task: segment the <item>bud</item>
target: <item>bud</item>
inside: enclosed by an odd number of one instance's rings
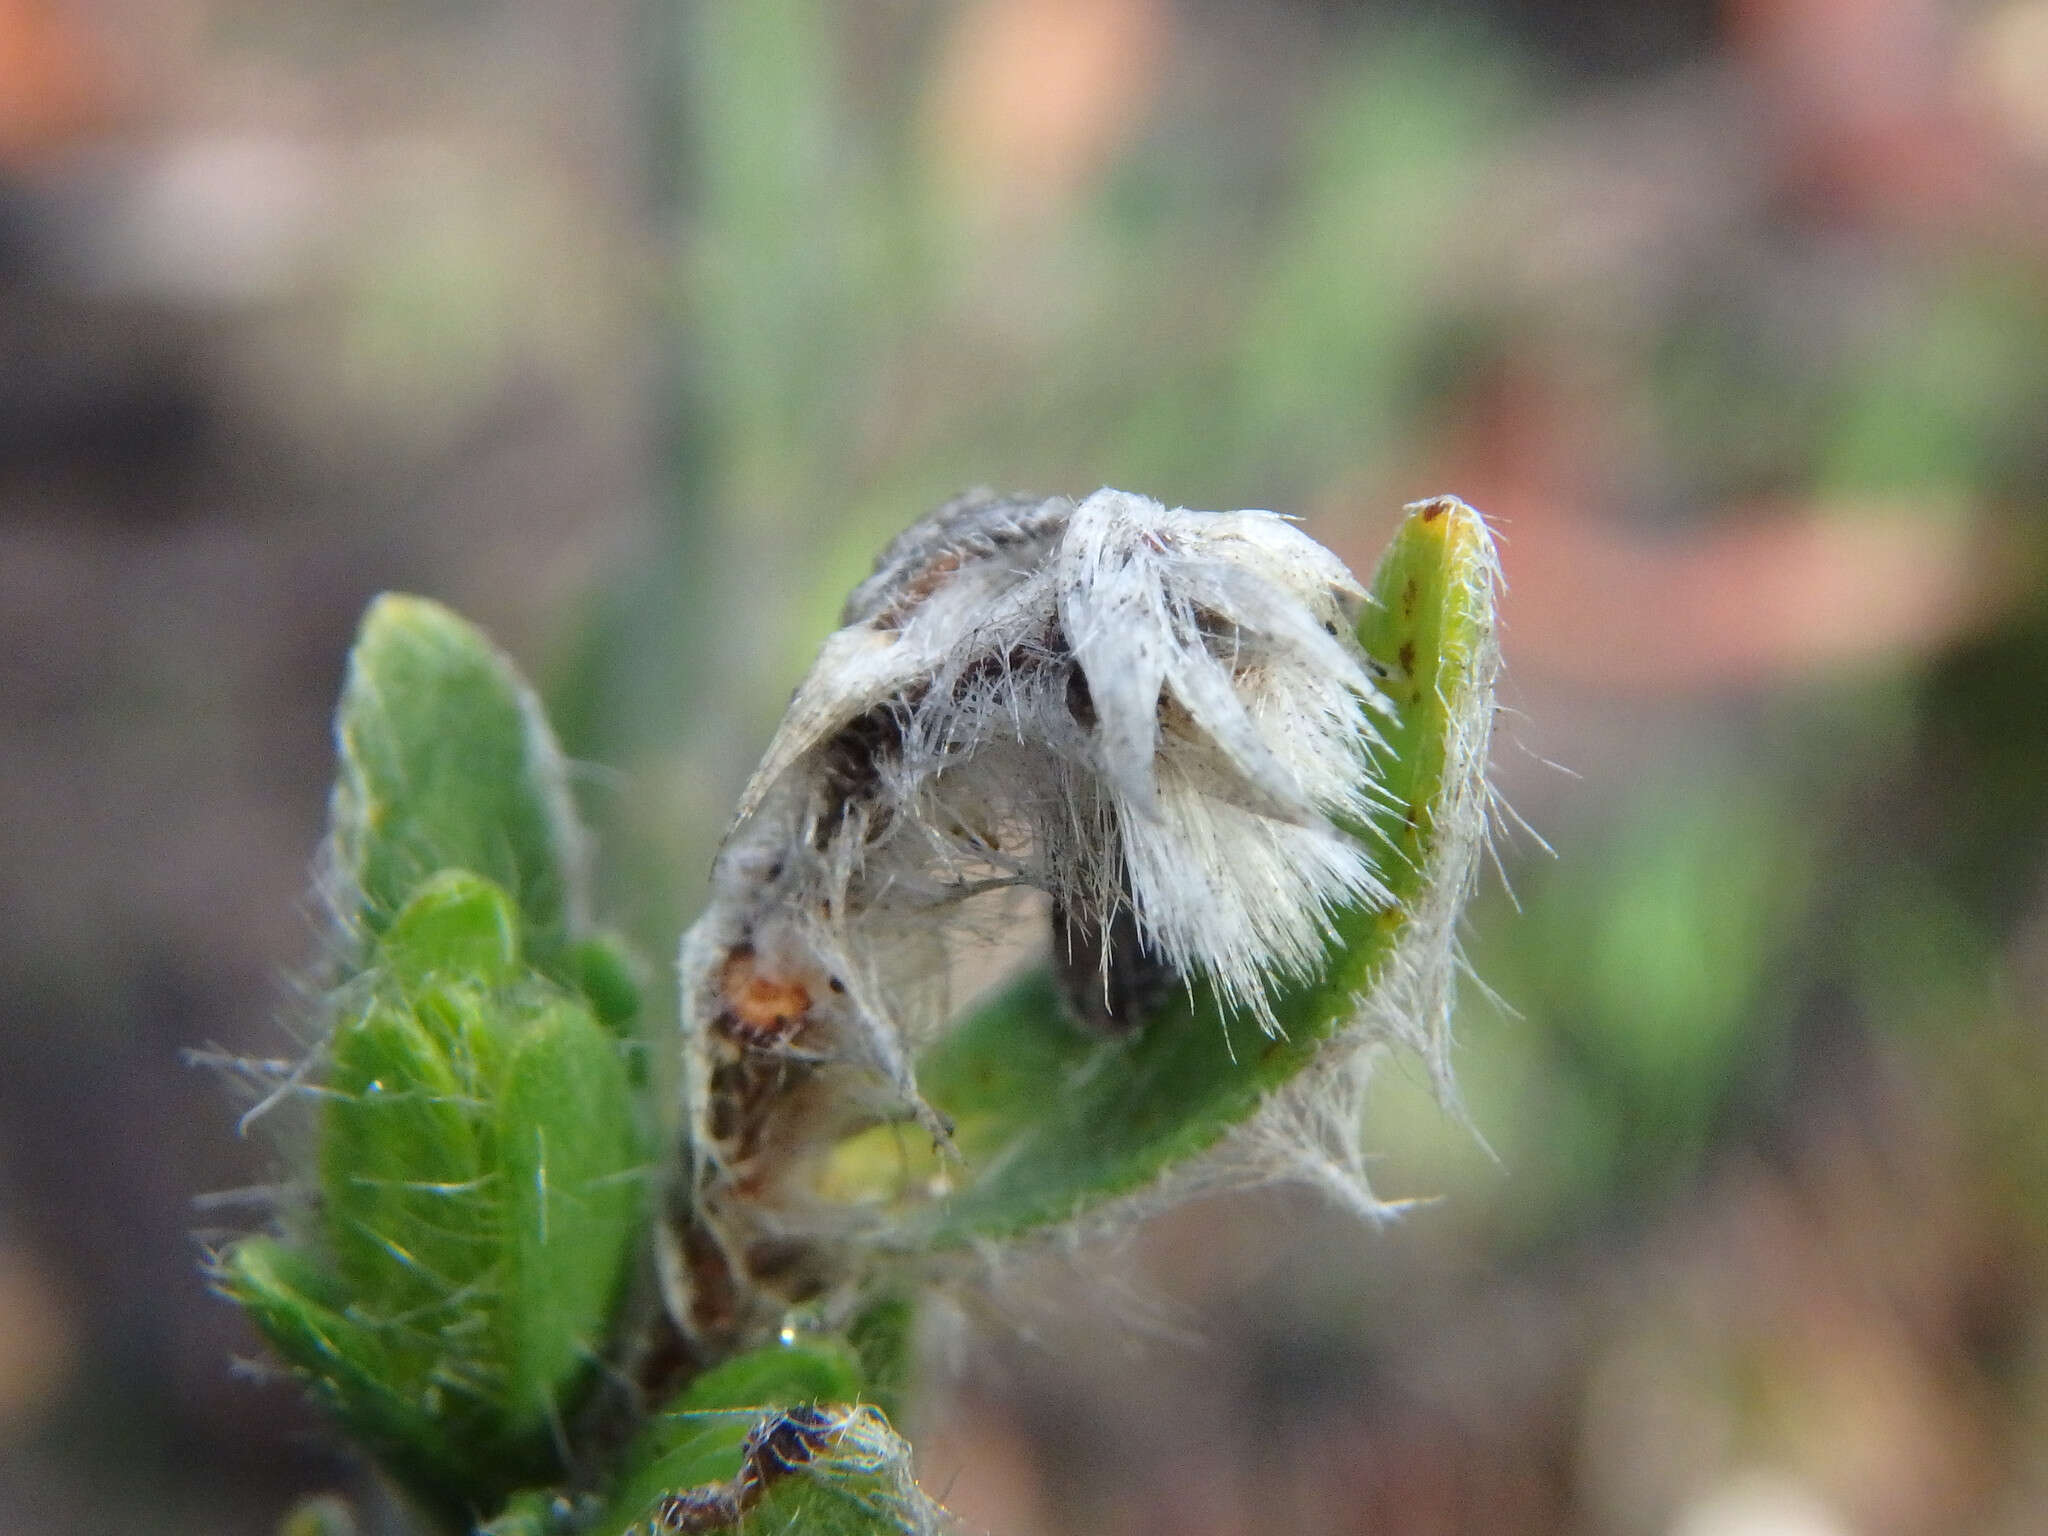
[[[697,1195],[671,1290],[680,1315],[706,1325],[689,1276],[714,1251],[743,1281],[797,1236],[846,1220],[848,1133],[877,1121],[915,1117],[943,1144],[994,1160],[968,1205],[1009,1172],[1034,1182],[997,1200],[1006,1224],[1073,1207],[1095,1178],[1111,1189],[1145,1177],[1239,1121],[1349,1016],[1413,917],[1462,901],[1475,840],[1437,836],[1438,821],[1468,815],[1491,717],[1492,547],[1477,516],[1453,500],[1416,507],[1393,567],[1414,589],[1374,601],[1335,557],[1273,513],[1172,511],[1142,496],[1106,489],[1082,500],[964,496],[899,536],[853,595],[752,778],[714,872],[712,905],[683,942],[685,1052]],[[1051,898],[1053,971],[1063,1006],[1049,1011],[1029,981],[1011,1013],[1062,1012],[1118,1040],[1114,1063],[1068,1024],[1064,1040],[1021,1022],[939,1041],[948,951],[977,936],[976,899],[1021,887]],[[1401,970],[1448,975],[1452,935],[1431,919],[1432,959],[1408,946]],[[1062,1141],[1051,1129],[1085,1098],[1092,1117]],[[833,1278],[811,1267],[781,1297],[798,1300]],[[1007,1126],[1041,1158],[998,1144],[990,1126]],[[935,1065],[947,1090],[928,1105],[919,1083]]]
[[[320,1042],[305,1060],[280,1072],[257,1112],[296,1103],[309,1149],[305,1209],[282,1213],[283,1238],[247,1237],[219,1258],[215,1282],[247,1308],[286,1363],[424,1506],[452,1520],[559,1474],[559,1423],[592,1381],[646,1217],[645,1150],[619,1033],[637,1003],[630,978],[613,946],[582,931],[580,831],[566,800],[560,755],[530,694],[504,657],[457,617],[424,601],[385,597],[372,607],[353,655],[336,729],[341,755],[324,880],[338,920]]]

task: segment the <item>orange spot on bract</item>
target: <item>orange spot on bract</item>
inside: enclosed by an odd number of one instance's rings
[[[799,982],[773,977],[762,972],[752,947],[742,945],[730,953],[720,973],[720,991],[733,1034],[744,1038],[771,1042],[789,1037],[805,1022],[812,1000],[808,989]]]

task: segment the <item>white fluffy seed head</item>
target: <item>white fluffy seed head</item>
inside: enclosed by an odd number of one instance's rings
[[[943,951],[974,894],[1010,885],[1048,892],[1069,933],[1133,932],[1148,955],[1180,978],[1207,977],[1225,1002],[1272,1027],[1268,989],[1315,970],[1337,909],[1385,897],[1372,848],[1355,834],[1375,794],[1373,714],[1389,709],[1351,635],[1363,589],[1335,557],[1273,513],[1172,511],[1144,497],[1105,488],[1082,501],[969,494],[900,535],[849,601],[748,786],[714,878],[714,903],[685,942],[684,964],[695,1139],[714,1166],[743,1162],[777,1136],[712,1101],[720,1063],[774,1038],[807,1063],[849,1063],[918,1106],[908,1064],[915,1044],[943,1021]],[[1110,946],[1100,945],[1104,987],[1109,986]],[[724,1030],[725,1055],[702,1046]]]
[[[787,1299],[842,1285],[845,1254],[831,1244],[873,1219],[819,1195],[815,1172],[842,1136],[863,1125],[914,1116],[942,1144],[949,1130],[918,1096],[911,1064],[919,1046],[946,1020],[948,958],[988,933],[980,895],[1040,891],[1052,905],[1055,979],[1080,1021],[1113,1030],[1143,1019],[1168,986],[1204,978],[1224,1004],[1275,1029],[1270,994],[1321,970],[1340,910],[1392,902],[1365,827],[1384,800],[1375,716],[1394,715],[1353,635],[1364,591],[1337,559],[1273,513],[1173,511],[1142,497],[1107,489],[1083,500],[966,495],[897,538],[850,600],[749,783],[714,874],[713,902],[683,942],[684,1053],[695,1182],[661,1251],[671,1312],[694,1339],[722,1347],[774,1323]],[[1359,1100],[1386,1046],[1415,1051],[1446,1093],[1456,916],[1471,886],[1486,831],[1486,764],[1497,653],[1483,634],[1452,697],[1437,690],[1450,724],[1423,888],[1350,1027],[1210,1153],[1085,1218],[1088,1228],[1113,1227],[1193,1190],[1305,1178],[1375,1219],[1391,1214],[1367,1183]],[[1482,527],[1479,557],[1461,565],[1471,607],[1490,611],[1499,574]],[[756,1255],[788,1257],[792,1240],[814,1266],[785,1280],[757,1272]],[[735,1284],[708,1282],[721,1256]]]
[[[1386,708],[1349,634],[1363,590],[1333,555],[1273,514],[1172,511],[1143,496],[1105,489],[1081,502],[962,499],[900,537],[854,596],[743,799],[740,827],[792,784],[811,801],[811,837],[861,913],[923,911],[996,878],[1046,889],[1071,919],[1105,928],[1128,912],[1145,944],[1177,972],[1211,976],[1226,1001],[1267,1021],[1265,993],[1275,979],[1306,975],[1323,951],[1332,910],[1383,894],[1370,849],[1339,827],[1363,820],[1373,779],[1371,710]],[[859,836],[849,833],[848,793],[863,802]]]

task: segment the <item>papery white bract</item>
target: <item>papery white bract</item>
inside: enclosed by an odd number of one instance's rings
[[[1273,1028],[1268,989],[1313,974],[1338,909],[1386,899],[1372,846],[1359,835],[1375,794],[1373,712],[1391,712],[1351,634],[1364,591],[1341,561],[1272,513],[1170,510],[1144,497],[1107,488],[1081,501],[968,494],[901,534],[851,598],[749,784],[714,875],[713,904],[685,940],[682,962],[691,1123],[703,1208],[718,1225],[717,1184],[744,1189],[754,1221],[805,1160],[858,1119],[922,1115],[936,1136],[945,1132],[916,1096],[910,1055],[943,1022],[945,954],[977,893],[1031,887],[1053,898],[1055,953],[1078,1014],[1115,1026],[1142,1008],[1146,970],[1175,983],[1205,976],[1225,1003]]]
[[[1100,924],[1128,905],[1143,939],[1179,973],[1208,973],[1225,999],[1271,1025],[1265,991],[1272,981],[1305,976],[1323,951],[1331,909],[1383,894],[1368,848],[1331,821],[1361,822],[1370,807],[1371,707],[1387,708],[1348,636],[1362,589],[1338,560],[1287,522],[1263,511],[1220,514],[1172,511],[1130,493],[1102,491],[1076,508],[1052,565],[1059,618],[1097,723],[1082,758],[1112,836],[1089,845],[1080,826],[1070,856],[1074,906]]]

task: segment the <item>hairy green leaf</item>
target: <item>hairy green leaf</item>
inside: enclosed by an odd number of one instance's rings
[[[221,1260],[218,1283],[246,1307],[283,1356],[429,1512],[464,1524],[515,1489],[559,1477],[559,1424],[594,1374],[646,1217],[644,1131],[619,1031],[639,1010],[629,962],[613,941],[581,932],[581,836],[566,792],[562,761],[533,697],[508,662],[472,627],[431,602],[386,595],[366,614],[336,721],[340,759],[329,853],[345,935],[317,1074],[316,1223],[293,1247],[251,1238]]]
[[[504,986],[516,976],[520,957],[519,916],[503,888],[466,870],[446,869],[428,878],[415,890],[384,933],[376,951],[379,963],[404,990],[420,991],[439,978],[484,986]]]
[[[526,948],[542,968],[554,972],[562,951],[582,926],[584,838],[570,800],[563,761],[536,700],[509,661],[472,626],[441,606],[419,598],[387,593],[370,605],[354,648],[336,723],[339,771],[332,802],[332,853],[342,917],[370,937],[382,932],[421,884],[444,869],[465,869],[489,878],[511,893],[521,914]]]
[[[456,1491],[476,1484],[475,1457],[444,1422],[413,1396],[391,1385],[400,1375],[378,1330],[349,1314],[335,1285],[310,1259],[273,1240],[256,1236],[239,1242],[215,1267],[213,1282],[248,1312],[270,1343],[318,1402],[446,1527],[460,1524],[467,1513],[467,1503]]]
[[[476,1015],[485,1003],[476,995],[436,989],[415,1010],[400,1003],[379,1002],[336,1029],[318,1153],[326,1241],[356,1311],[390,1321],[413,1342],[423,1377],[440,1351],[444,1328],[461,1338],[470,1327],[498,1257],[500,1179],[486,1100],[492,1063],[477,1058],[497,1045]]]
[[[821,1341],[749,1351],[703,1373],[647,1425],[621,1464],[624,1469],[595,1531],[613,1536],[640,1520],[662,1495],[730,1479],[740,1468],[742,1446],[750,1429],[767,1413],[790,1405],[854,1400],[862,1393],[858,1364],[850,1352]]]
[[[570,950],[569,969],[576,986],[585,996],[600,1021],[610,1028],[625,1034],[637,1020],[641,1007],[641,988],[623,941],[604,933],[577,941]]]
[[[495,1093],[503,1276],[497,1312],[506,1365],[505,1402],[519,1421],[538,1421],[559,1405],[564,1385],[599,1356],[617,1295],[644,1221],[646,1181],[630,1086],[616,1040],[582,1007],[564,1000],[551,1003],[525,1026]]]
[[[320,1148],[325,1234],[352,1312],[376,1324],[385,1343],[384,1379],[482,1434],[519,1444],[541,1435],[599,1352],[645,1216],[644,1155],[619,1043],[579,1001],[531,978],[502,992],[437,983],[406,1002],[381,1001],[336,1030]]]
[[[756,1528],[804,1533],[808,1536],[936,1536],[953,1525],[949,1515],[920,1490],[911,1473],[911,1448],[877,1408],[859,1406],[843,1412],[843,1427],[827,1439],[814,1460],[773,1487],[748,1522]]]

